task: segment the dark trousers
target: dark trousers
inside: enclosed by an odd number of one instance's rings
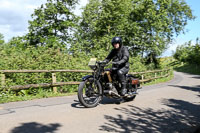
[[[120,83],[125,84],[126,83],[126,79],[125,74],[127,74],[129,70],[129,68],[123,67],[123,68],[115,70],[114,71],[115,75],[116,73],[118,77]]]

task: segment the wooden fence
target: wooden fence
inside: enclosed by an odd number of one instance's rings
[[[53,87],[53,91],[56,92],[57,92],[57,86],[70,85],[78,85],[81,83],[76,81],[66,82],[57,82],[56,77],[56,73],[60,72],[64,73],[67,72],[84,73],[91,73],[94,71],[90,70],[0,70],[1,76],[1,85],[2,87],[0,89],[10,88],[12,90],[19,90],[31,88],[48,87]],[[52,82],[50,83],[32,84],[24,85],[18,85],[14,86],[6,87],[6,74],[8,73],[51,73],[52,77]],[[141,78],[140,81],[142,83],[149,81],[154,80],[165,77],[168,77],[170,74],[171,69],[166,69],[162,70],[158,70],[142,72],[129,72],[129,74],[138,75],[140,75]],[[148,76],[148,74],[151,74],[151,77]],[[153,72],[153,77],[152,75]]]

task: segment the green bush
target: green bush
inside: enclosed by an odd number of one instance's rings
[[[188,42],[182,45],[177,47],[176,50],[176,51],[173,56],[174,56],[174,58],[180,62],[183,62],[189,64],[193,64],[199,66],[200,64],[200,42],[198,41],[198,37],[195,45],[192,45],[191,41]]]
[[[93,58],[95,57],[99,60],[103,60],[107,55],[109,51],[100,51],[100,54],[92,55],[86,55],[85,53],[81,53],[74,55],[74,56],[67,51],[62,49],[57,49],[42,47],[31,47],[25,48],[21,47],[9,46],[8,44],[0,46],[0,70],[47,70],[72,69],[89,70],[88,63],[91,57]],[[52,77],[51,73],[6,73],[6,88],[9,88],[9,86],[45,83],[52,83]],[[0,94],[1,102],[11,101],[26,100],[31,99],[34,97],[47,97],[47,95],[53,96],[57,95],[52,93],[52,88],[29,88],[31,89],[16,91],[14,92],[9,90],[5,91],[1,91]],[[56,74],[57,82],[80,81],[82,77],[89,73],[84,73],[62,72],[57,72]],[[143,60],[140,56],[136,57],[130,57],[130,71],[133,72],[146,71],[150,67],[144,65]],[[58,87],[58,92],[64,92],[71,93],[77,91],[77,85],[67,85],[65,86]],[[5,100],[9,98],[11,100]],[[0,89],[2,89],[1,85]]]
[[[59,49],[54,49],[43,47],[34,48],[36,47],[21,48],[13,47],[8,47],[8,45],[5,45],[0,47],[0,70],[48,70],[71,69],[75,69],[86,70],[91,69],[88,67],[88,63],[91,57],[95,57],[94,56],[81,53],[79,55],[73,56],[69,53],[66,51]],[[10,74],[6,74],[6,79],[7,83],[5,83],[9,86],[18,85],[32,84],[45,83],[50,83],[52,79],[51,78],[51,73],[8,73]],[[133,72],[145,71],[149,69],[154,69],[150,65],[146,67],[142,61],[143,59],[139,56],[136,57],[130,57],[130,71]],[[61,72],[63,73],[60,72],[56,75],[58,83],[59,82],[76,81],[80,81],[81,77],[87,74],[85,73],[73,73],[65,72],[67,73]],[[102,60],[107,56],[108,52],[102,52],[101,50],[101,55],[97,56],[97,60]]]

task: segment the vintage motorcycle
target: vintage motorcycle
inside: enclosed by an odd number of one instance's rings
[[[119,93],[121,89],[122,84],[118,82],[118,78],[116,74],[112,73],[114,68],[110,69],[104,69],[106,68],[104,67],[109,65],[102,61],[96,61],[96,58],[91,58],[89,64],[88,63],[89,66],[93,71],[92,75],[83,76],[82,81],[79,85],[78,90],[78,98],[81,104],[86,107],[89,108],[97,106],[100,102],[102,100],[103,96],[109,97],[110,98],[121,99],[125,101],[131,101],[136,97],[137,93],[137,89],[140,88],[140,83],[138,79],[134,78],[134,76],[130,74],[126,74],[127,87],[127,93],[125,96],[121,96]]]

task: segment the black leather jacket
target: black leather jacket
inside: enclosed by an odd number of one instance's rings
[[[122,45],[119,49],[112,49],[108,56],[107,56],[105,60],[107,63],[111,60],[114,62],[116,62],[116,63],[115,65],[114,63],[112,67],[120,69],[124,67],[128,69],[129,69],[129,61],[128,63],[129,58],[129,54],[128,49],[127,47]]]

